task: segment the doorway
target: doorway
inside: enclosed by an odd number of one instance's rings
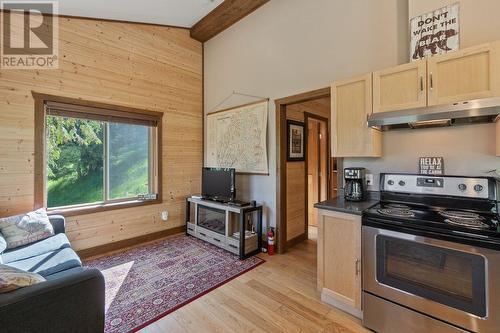
[[[279,253],[284,253],[286,249],[308,239],[309,231],[309,212],[316,208],[309,209],[307,152],[308,124],[306,117],[326,122],[326,133],[330,130],[331,103],[330,96],[330,88],[328,87],[275,100],[276,108],[276,137],[277,161],[277,188],[276,195],[277,209],[276,213],[277,223],[277,245]],[[304,154],[302,159],[288,159],[287,154],[288,124],[293,123],[298,127],[302,123],[304,130]],[[322,178],[328,179],[326,189],[323,185],[323,199],[325,190],[327,198],[336,195],[336,188],[338,173],[332,170],[342,159],[334,161],[330,156],[329,140],[330,134],[324,136],[327,149],[323,161],[327,161],[327,175]],[[321,197],[321,186],[318,184],[318,201]]]
[[[307,155],[306,159],[307,193],[307,212],[308,238],[313,240],[317,240],[317,211],[313,205],[317,203],[329,199],[329,148],[328,150],[329,142],[328,119],[311,113],[305,113],[305,124],[307,127]]]

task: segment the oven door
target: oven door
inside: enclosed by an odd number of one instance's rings
[[[363,287],[364,291],[418,311],[422,313],[474,332],[493,332],[500,327],[500,290],[496,285],[500,280],[500,252],[408,233],[367,226],[363,226]]]

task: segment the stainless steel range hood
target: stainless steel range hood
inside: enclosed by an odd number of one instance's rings
[[[432,106],[386,112],[374,113],[368,117],[368,126],[384,130],[407,128],[422,128],[449,126],[493,122],[500,114],[500,97],[479,99],[450,104]]]

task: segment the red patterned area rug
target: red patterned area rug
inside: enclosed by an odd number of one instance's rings
[[[265,261],[255,256],[241,262],[236,255],[190,236],[182,235],[175,235],[160,241],[148,244],[108,256],[86,261],[84,265],[100,269],[105,277],[106,293],[106,309],[105,332],[111,333],[134,332],[142,328],[227,282],[261,264]]]

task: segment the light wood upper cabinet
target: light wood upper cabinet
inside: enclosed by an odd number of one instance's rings
[[[322,300],[327,302],[353,314],[359,316],[361,308],[361,216],[343,213],[324,210],[319,210],[318,215],[318,245],[317,286],[322,295]]]
[[[379,131],[372,129],[367,126],[367,117],[372,111],[372,74],[368,74],[345,80],[336,81],[332,84],[331,91],[332,114],[331,123],[331,137],[332,157],[363,156],[376,157],[381,156],[381,135]]]
[[[444,55],[436,56],[427,59],[428,105],[436,105],[463,101],[473,99],[485,98],[500,95],[500,42],[496,42],[468,48]]]
[[[418,107],[424,107],[427,103],[427,84],[426,73],[427,63],[425,59],[418,61],[374,72],[373,75],[373,112],[376,113]]]

